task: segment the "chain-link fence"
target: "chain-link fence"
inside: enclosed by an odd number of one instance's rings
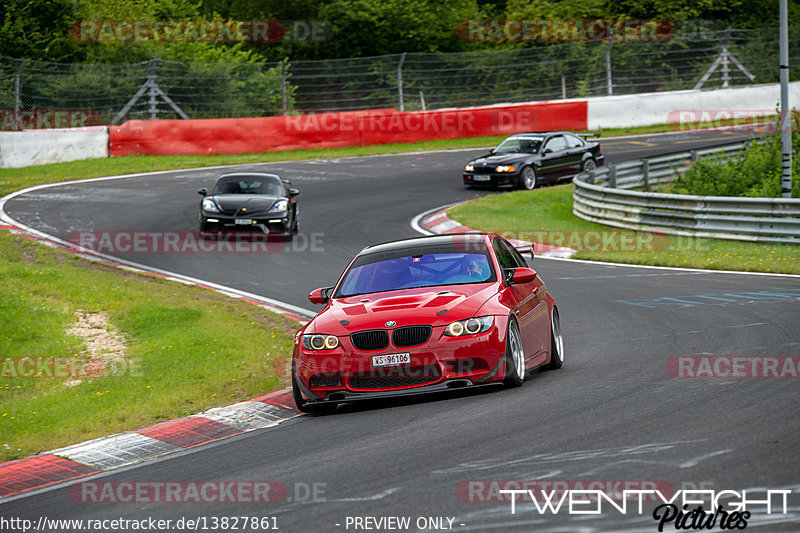
[[[132,119],[251,117],[283,114],[387,108],[406,110],[434,109],[607,95],[778,82],[778,28],[749,30],[697,31],[678,33],[661,42],[575,42],[499,50],[459,53],[414,53],[362,58],[268,63],[195,63],[154,60],[136,64],[62,64],[0,57],[0,130],[17,129],[24,127],[58,127],[56,113],[77,114],[86,124],[116,124]],[[789,35],[790,57],[800,53],[800,27],[792,27]]]

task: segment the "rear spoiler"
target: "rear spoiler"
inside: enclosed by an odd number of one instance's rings
[[[583,138],[594,137],[600,137],[602,133],[598,132],[586,132],[584,133],[577,133],[577,135],[583,137]]]

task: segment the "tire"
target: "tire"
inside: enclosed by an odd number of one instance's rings
[[[298,233],[299,229],[298,210],[299,209],[295,208],[294,213],[293,227],[292,230],[294,233]]]
[[[509,321],[507,338],[506,365],[504,383],[508,387],[519,387],[523,382],[525,378],[525,368],[524,351],[522,345],[522,340],[516,320],[512,318]]]
[[[584,161],[583,160],[582,166],[581,168],[582,172],[588,172],[593,169],[597,168],[597,164],[593,158],[589,158]]]
[[[537,183],[537,176],[535,170],[530,166],[525,166],[520,173],[518,180],[518,188],[526,190],[532,190],[536,187]]]
[[[303,399],[295,380],[294,374],[293,372],[291,383],[292,381],[292,387],[293,395],[296,406],[300,412],[319,415],[330,414],[336,410],[337,404],[333,403],[329,404],[328,403],[316,404]]]
[[[557,310],[554,306],[551,316],[551,359],[546,368],[549,369],[558,369],[562,367],[564,362],[564,354],[563,337],[561,333],[559,315]]]

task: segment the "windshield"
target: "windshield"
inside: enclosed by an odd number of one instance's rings
[[[342,297],[410,288],[491,282],[496,280],[489,258],[485,253],[466,253],[448,252],[384,259],[379,253],[377,257],[361,256],[347,272],[336,295]]]
[[[266,178],[241,177],[239,178],[221,181],[216,184],[212,194],[216,195],[223,194],[262,194],[276,196],[283,196],[283,188],[279,182],[275,180]]]
[[[502,142],[500,145],[495,148],[495,153],[499,154],[504,153],[537,153],[544,138],[542,137],[525,136],[527,137],[511,137]]]

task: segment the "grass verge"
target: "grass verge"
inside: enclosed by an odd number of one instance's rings
[[[140,428],[157,422],[256,397],[285,385],[286,369],[297,324],[284,317],[215,292],[101,265],[6,232],[0,232],[0,276],[5,280],[3,297],[0,301],[0,345],[2,405],[0,409],[0,461],[6,461],[112,433]],[[78,312],[106,315],[109,326],[124,339],[124,358],[94,373],[82,366],[94,358],[87,339],[67,332],[76,322]],[[84,373],[97,375],[86,379]]]
[[[518,191],[484,197],[451,209],[449,215],[468,227],[501,233],[510,233],[512,237],[574,248],[579,251],[575,258],[580,259],[636,264],[694,268],[800,274],[800,246],[789,244],[767,244],[719,239],[656,235],[651,233],[617,229],[583,220],[572,214],[572,184],[567,184],[526,191]]]

